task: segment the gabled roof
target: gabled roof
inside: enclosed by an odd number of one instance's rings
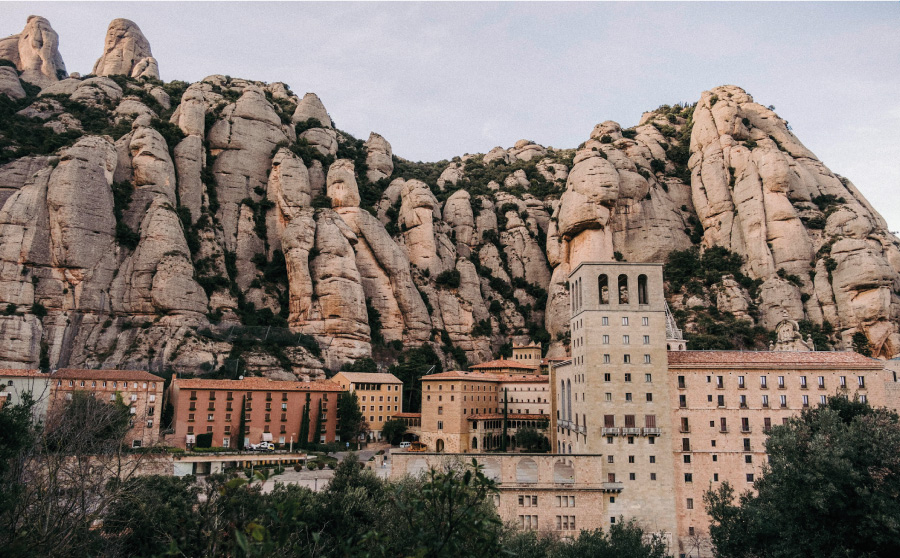
[[[525,364],[514,360],[504,359],[496,359],[468,367],[472,370],[504,368],[508,368],[528,370],[534,370],[538,367],[534,365]]]
[[[427,375],[422,377],[422,381],[454,380],[478,381],[500,383],[516,382],[529,383],[545,383],[549,382],[549,376],[538,374],[500,374],[470,371],[449,371],[436,374]]]
[[[344,372],[346,371],[342,371],[337,374],[345,378],[349,381],[355,383],[391,383],[393,384],[402,383],[402,381],[392,374],[386,373]]]
[[[0,369],[0,377],[38,377],[45,376],[49,379],[49,374],[45,374],[36,369]]]
[[[821,351],[668,351],[668,362],[670,367],[681,367],[685,368],[719,366],[756,368],[841,367],[880,369],[884,367],[883,362],[851,352]]]
[[[163,381],[163,378],[156,376],[145,371],[135,370],[117,370],[69,369],[67,368],[58,370],[50,375],[55,378],[70,379],[88,379],[122,381]]]
[[[228,390],[239,391],[243,390],[266,391],[316,391],[339,392],[344,390],[338,383],[331,381],[311,381],[307,382],[295,381],[279,381],[261,377],[253,377],[240,380],[202,379],[177,379],[172,382],[178,389],[205,390]]]

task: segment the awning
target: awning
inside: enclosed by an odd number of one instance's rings
[[[189,435],[186,435],[186,443],[191,444],[195,443],[195,435],[191,434],[187,434]]]
[[[262,433],[262,441],[270,442],[274,439],[273,438],[271,433]]]

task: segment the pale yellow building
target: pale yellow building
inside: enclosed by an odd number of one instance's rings
[[[346,372],[342,371],[338,373],[331,379],[340,385],[343,389],[355,392],[359,400],[360,409],[369,425],[370,432],[376,439],[380,440],[384,423],[391,420],[395,414],[403,413],[403,388],[402,381],[392,374],[386,373],[372,373]]]

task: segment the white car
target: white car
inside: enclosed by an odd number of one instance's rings
[[[274,444],[270,442],[263,441],[258,444],[250,444],[250,451],[274,451],[275,449]]]
[[[403,442],[401,442],[399,446],[402,449],[406,449],[410,447],[411,443],[407,441]]]

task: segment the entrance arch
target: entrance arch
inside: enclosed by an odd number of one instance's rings
[[[443,440],[441,439],[437,439],[435,443],[436,452],[444,452],[445,445]]]

